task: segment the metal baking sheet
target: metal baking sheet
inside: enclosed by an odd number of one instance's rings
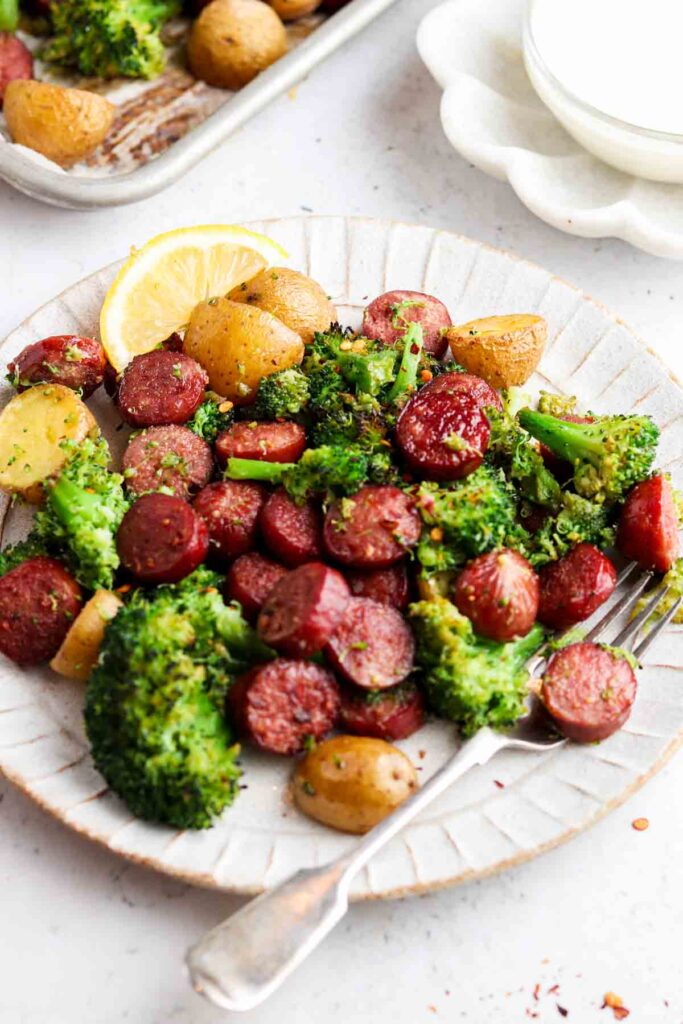
[[[43,65],[37,77],[92,89],[108,96],[118,107],[116,120],[104,144],[87,160],[66,172],[29,149],[11,144],[0,115],[0,178],[23,192],[46,203],[74,209],[95,209],[140,201],[172,184],[278,95],[300,82],[310,70],[397,0],[353,0],[344,8],[331,16],[313,15],[288,25],[290,52],[238,92],[220,91],[194,79],[182,65],[176,52],[181,46],[188,23],[169,25],[169,63],[165,72],[152,82],[119,81],[106,84],[80,79],[58,78]]]

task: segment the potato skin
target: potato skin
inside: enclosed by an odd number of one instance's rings
[[[67,678],[85,682],[96,664],[107,624],[117,613],[123,603],[114,592],[106,590],[97,590],[75,619],[59,649],[50,662],[50,667],[59,674]]]
[[[259,0],[213,0],[201,13],[193,25],[188,40],[187,53],[190,70],[198,78],[215,87],[237,90],[249,82],[283,55],[287,49],[287,38],[284,25],[271,6]]]
[[[105,98],[84,90],[68,88],[32,80],[14,80],[7,85],[4,98],[4,111],[9,131],[13,141],[28,147],[66,168],[81,160],[95,150],[105,137],[113,122],[116,107]]]
[[[270,4],[281,19],[285,22],[291,21],[310,14],[317,10],[323,0],[269,0]]]
[[[295,803],[306,815],[341,831],[363,835],[389,814],[417,789],[417,773],[411,761],[401,750],[382,740],[365,737],[340,735],[319,744],[298,763],[294,772],[293,791]]]
[[[311,343],[316,332],[326,331],[337,318],[336,310],[323,289],[317,282],[303,274],[288,268],[273,267],[266,268],[249,281],[234,288],[227,296],[233,301],[247,304],[271,313],[299,335],[305,343]]]
[[[235,302],[226,297],[202,302],[193,310],[184,341],[184,351],[202,365],[209,375],[210,388],[238,405],[246,405],[254,400],[260,379],[299,363],[303,360],[304,347],[300,336],[271,314],[255,307]]]
[[[468,372],[480,376],[496,389],[523,385],[535,370],[543,353],[547,336],[547,324],[544,318],[530,314],[514,314],[505,316],[497,316],[471,321],[465,324],[449,328],[446,334],[454,359],[466,368]]]
[[[0,413],[0,489],[11,494],[18,494],[31,503],[39,504],[43,496],[42,482],[60,471],[67,457],[60,444],[64,440],[80,441],[98,427],[94,417],[82,400],[69,388],[56,384],[41,384],[15,395]]]

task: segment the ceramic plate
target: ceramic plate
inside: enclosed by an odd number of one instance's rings
[[[539,217],[559,230],[586,237],[618,237],[654,255],[683,260],[683,186],[648,181],[623,174],[588,153],[569,135],[535,93],[526,74],[522,54],[522,21],[527,0],[448,0],[426,15],[418,31],[418,48],[424,62],[442,89],[441,118],[446,136],[457,151],[483,171],[499,179],[508,181],[524,205]]]
[[[548,347],[534,386],[579,395],[584,404],[599,411],[636,409],[655,416],[662,429],[660,464],[683,484],[683,393],[661,362],[616,317],[543,269],[459,236],[427,228],[372,220],[309,217],[249,225],[272,236],[290,252],[290,264],[319,280],[338,304],[342,321],[357,323],[366,300],[390,288],[418,289],[440,296],[460,322],[488,314],[523,310],[542,314],[549,322]],[[531,755],[510,752],[499,755],[492,764],[472,772],[389,845],[367,867],[355,886],[355,898],[399,896],[482,876],[534,856],[574,835],[619,803],[665,762],[683,738],[683,629],[662,638],[641,677],[639,697],[628,725],[605,743]],[[251,894],[273,885],[299,867],[318,864],[343,852],[355,839],[324,828],[298,814],[286,797],[291,762],[248,752],[244,754],[245,791],[212,829],[197,833],[181,832],[135,820],[92,767],[82,728],[82,688],[45,671],[22,671],[4,660],[0,666],[0,769],[26,793],[73,829],[124,856],[201,885]],[[96,334],[101,302],[118,264],[85,279],[35,313],[5,340],[3,363],[29,342],[52,333]],[[402,745],[426,779],[458,744],[454,728],[443,722],[431,724]],[[111,442],[122,446],[111,401],[96,395],[92,406]],[[23,526],[14,510],[7,518],[5,538],[14,537]]]

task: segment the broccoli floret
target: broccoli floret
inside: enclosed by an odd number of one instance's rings
[[[179,584],[160,587],[150,593],[140,590],[107,626],[98,664],[88,682],[84,718],[95,764],[108,783],[138,817],[180,828],[206,828],[235,798],[240,771],[236,761],[239,749],[224,715],[225,695],[234,678],[256,658],[263,660],[273,653],[262,646],[236,605],[225,605],[220,594],[221,576],[201,568]]]
[[[352,447],[323,446],[315,449],[306,449],[298,463],[276,463],[259,460],[230,458],[225,469],[225,478],[236,480],[249,480],[282,485],[296,502],[301,503],[316,494],[328,499],[355,494],[368,479],[369,469],[367,456]]]
[[[460,614],[454,605],[444,597],[411,605],[410,611],[417,638],[417,664],[421,670],[430,702],[437,713],[458,723],[464,736],[471,735],[484,726],[501,729],[511,725],[524,713],[528,679],[525,663],[540,647],[544,638],[543,630],[537,623],[524,638],[507,643],[500,644],[477,637],[468,618]]]
[[[149,79],[159,76],[165,65],[164,47],[159,32],[164,23],[179,12],[181,5],[179,0],[53,0],[51,10],[54,35],[42,52],[43,59],[70,68],[76,68],[81,74],[109,79],[120,76]]]
[[[3,549],[0,553],[0,576],[4,575],[31,558],[52,554],[43,538],[38,536],[33,530],[26,539]]]
[[[308,404],[310,390],[309,381],[305,373],[297,367],[291,367],[261,379],[254,404],[248,410],[255,420],[293,419],[300,415]]]
[[[193,416],[185,425],[196,434],[212,445],[219,434],[230,427],[234,420],[234,408],[232,403],[213,392],[207,392],[204,400]]]
[[[597,502],[621,502],[630,488],[648,476],[654,461],[659,435],[659,429],[648,416],[630,415],[614,415],[597,417],[592,423],[572,423],[541,412],[524,409],[518,416],[522,427],[549,447],[556,454],[574,466],[574,485],[578,493]]]
[[[396,350],[379,342],[355,335],[350,331],[344,331],[336,324],[329,332],[317,333],[307,351],[303,366],[304,372],[313,378],[320,370],[332,370],[355,391],[377,396],[384,386],[392,382],[395,374]]]
[[[417,505],[426,527],[417,550],[417,557],[426,575],[457,568],[473,557],[502,546],[512,546],[525,552],[530,536],[517,522],[517,505],[514,491],[501,470],[484,465],[462,480],[446,485],[424,481],[417,490]]]
[[[601,549],[611,548],[615,542],[615,530],[609,510],[603,505],[592,502],[574,493],[567,491],[562,493],[562,506],[557,515],[549,516],[530,539],[530,549],[527,555],[532,565],[538,567],[562,557],[580,542],[590,543]]]
[[[123,477],[108,470],[110,454],[104,437],[79,442],[65,441],[61,444],[69,456],[57,479],[45,482],[46,502],[36,515],[35,532],[47,545],[62,554],[80,583],[89,589],[112,588],[114,575],[120,564],[115,541],[116,533],[129,504],[122,487]]]
[[[560,418],[577,414],[577,397],[560,395],[549,392],[541,391],[538,402],[538,410],[543,413],[547,414]]]
[[[486,414],[490,424],[491,432],[487,455],[487,460],[498,466],[502,466],[510,480],[516,484],[522,494],[529,500],[544,507],[557,510],[561,503],[562,494],[560,485],[545,464],[536,446],[528,433],[521,429],[518,422],[508,410],[509,405],[503,412],[491,406],[486,409]]]

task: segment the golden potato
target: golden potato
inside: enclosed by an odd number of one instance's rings
[[[78,615],[72,624],[62,644],[50,663],[52,669],[64,677],[79,681],[87,681],[93,668],[97,662],[106,627],[109,621],[115,617],[123,603],[115,593],[107,590],[97,590]]]
[[[325,741],[317,746],[298,763],[294,771],[293,790],[295,802],[304,813],[321,822],[339,830],[358,834],[365,833],[390,813],[417,789],[417,773],[410,759],[397,748],[381,739],[341,735]]]
[[[529,314],[515,314],[474,320],[462,325],[449,328],[446,334],[454,359],[472,373],[481,377],[496,389],[524,384],[537,367],[543,352],[547,336],[547,324],[544,318]]]
[[[263,270],[249,281],[234,288],[228,297],[235,302],[242,302],[269,312],[299,334],[305,343],[312,342],[315,332],[326,331],[337,318],[337,313],[322,287],[314,280],[299,272],[287,268],[272,267]]]
[[[93,415],[77,394],[68,388],[57,384],[40,384],[13,397],[0,414],[0,489],[12,494],[18,494],[33,503],[40,503],[43,493],[42,482],[60,471],[68,456],[60,446],[64,440],[82,441],[97,425]]]
[[[14,80],[7,85],[4,97],[4,111],[9,132],[13,141],[36,151],[65,168],[83,159],[95,150],[105,138],[113,122],[115,111],[114,105],[104,97],[90,92],[31,80]]]
[[[280,18],[285,22],[291,21],[310,14],[314,12],[321,4],[322,0],[269,0],[269,2]]]
[[[259,0],[213,0],[202,12],[191,28],[187,49],[189,68],[196,77],[216,87],[236,90],[249,82],[283,55],[287,49],[287,38],[284,25],[271,6]]]
[[[202,302],[193,310],[183,344],[184,351],[199,362],[207,370],[211,389],[238,405],[249,404],[254,398],[261,378],[302,362],[304,347],[300,336],[271,314],[256,307],[234,302],[226,297]]]

